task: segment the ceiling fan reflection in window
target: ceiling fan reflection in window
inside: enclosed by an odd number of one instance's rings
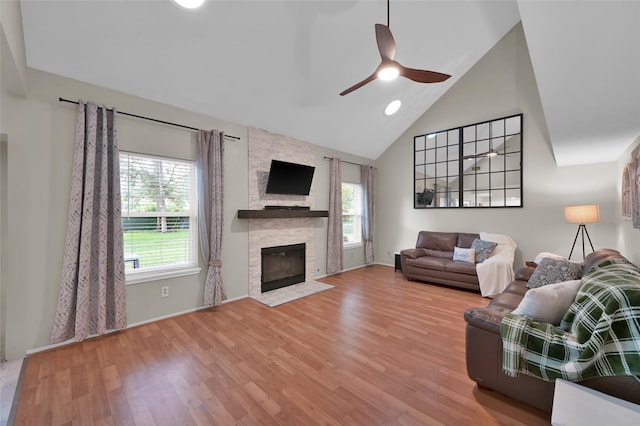
[[[500,155],[508,155],[505,153],[499,152],[505,148],[505,147],[500,148],[497,150],[492,147],[487,151],[482,153],[480,153],[467,155],[462,158],[466,160],[469,159],[487,158],[494,157]]]
[[[493,146],[493,141],[494,139],[492,133],[492,127],[490,124],[489,129],[489,139],[488,137],[489,145],[489,150],[484,152],[466,155],[462,157],[464,160],[484,158],[488,158],[495,157],[501,155],[509,155],[509,153],[501,152],[506,150],[508,146],[508,142],[496,149]]]
[[[395,54],[395,42],[389,27],[389,0],[387,0],[387,25],[379,24],[375,24],[376,39],[381,59],[381,63],[371,75],[360,82],[339,93],[343,96],[361,87],[378,78],[382,80],[390,80],[400,76],[404,77],[416,82],[423,83],[435,83],[442,82],[451,77],[450,75],[432,71],[407,68],[394,60]]]

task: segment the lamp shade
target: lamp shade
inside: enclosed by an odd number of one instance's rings
[[[599,212],[599,205],[581,205],[579,206],[568,206],[564,208],[565,218],[567,223],[580,224],[592,223],[596,223],[600,221]]]

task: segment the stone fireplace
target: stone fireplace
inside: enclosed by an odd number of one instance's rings
[[[306,266],[305,253],[305,243],[282,246],[267,247],[261,248],[261,289],[262,293],[302,282],[306,280],[305,273]]]
[[[273,159],[308,165],[315,165],[314,149],[311,144],[256,128],[248,127],[249,174],[249,196],[248,209],[261,210],[267,205],[296,206],[312,206],[316,185],[312,183],[310,196],[265,194],[265,190],[271,161]],[[315,268],[315,235],[318,219],[304,217],[284,218],[249,219],[249,236],[248,240],[249,260],[248,270],[249,274],[249,297],[260,296],[264,291],[262,285],[262,252],[263,248],[302,244],[305,244],[304,268],[300,282],[313,282]]]

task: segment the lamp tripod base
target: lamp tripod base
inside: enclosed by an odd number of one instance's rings
[[[585,255],[585,241],[584,237],[586,233],[587,238],[593,253],[594,249],[594,248],[587,230],[585,224],[579,224],[578,228],[573,244],[571,248],[570,254],[568,258],[570,260],[576,244],[579,235],[581,235],[582,248],[583,256],[583,261],[586,256]]]

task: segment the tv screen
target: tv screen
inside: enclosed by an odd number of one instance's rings
[[[266,190],[266,193],[271,194],[305,195],[309,195],[311,185],[315,168],[311,166],[286,162],[277,160],[272,160],[270,168]]]

